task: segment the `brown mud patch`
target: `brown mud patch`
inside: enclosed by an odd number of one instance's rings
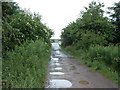
[[[86,85],[90,83],[87,81],[82,80],[78,82],[81,84],[82,84]]]

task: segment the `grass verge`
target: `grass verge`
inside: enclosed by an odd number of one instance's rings
[[[2,80],[3,88],[44,88],[45,80],[47,74],[48,62],[50,54],[50,46],[43,41],[42,40],[38,40],[35,42],[27,43],[20,47],[17,46],[14,51],[8,52],[6,57],[4,59],[3,57],[2,68],[3,69],[2,76]]]
[[[116,46],[110,46],[106,47],[100,46],[90,46],[89,50],[78,49],[76,50],[75,46],[70,46],[62,49],[66,50],[65,51],[72,55],[78,60],[79,60],[84,63],[89,67],[90,67],[96,71],[101,73],[106,77],[110,79],[118,85],[120,85],[120,74],[119,76],[120,72],[118,67],[118,63],[120,62],[120,56],[118,54],[118,47]]]

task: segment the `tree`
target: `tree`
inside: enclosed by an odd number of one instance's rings
[[[3,9],[4,7],[3,14],[3,23],[2,27],[3,29],[2,34],[3,54],[3,55],[6,54],[7,51],[14,50],[15,48],[15,46],[19,45],[19,46],[26,42],[27,41],[35,41],[39,39],[40,39],[46,43],[46,44],[50,45],[50,38],[53,33],[51,29],[49,29],[46,25],[41,22],[41,16],[38,14],[32,14],[29,12],[21,10],[18,10],[19,7],[14,3],[9,2],[11,3],[6,2],[8,3],[3,3]],[[9,11],[10,10],[12,11]]]
[[[113,41],[114,37],[115,26],[113,25],[112,24],[108,19],[108,18],[103,16],[104,11],[100,8],[104,7],[104,4],[99,2],[98,3],[93,1],[93,2],[90,3],[88,7],[85,7],[85,11],[82,12],[81,15],[82,13],[82,18],[78,18],[77,23],[79,24],[79,28],[85,30],[93,31],[97,34],[103,35],[103,38],[104,36],[106,40],[110,43]]]
[[[76,20],[76,22],[71,23],[66,27],[64,28],[61,36],[62,40],[62,45],[65,46],[73,45],[77,44],[77,45],[80,49],[81,45],[82,47],[86,46],[88,49],[90,45],[93,44],[107,45],[112,42],[114,38],[114,34],[115,26],[110,22],[108,18],[103,16],[104,11],[100,8],[104,7],[104,4],[99,2],[98,3],[93,1],[93,2],[90,3],[88,7],[85,7],[85,11],[82,11],[81,16],[81,17]],[[95,36],[90,36],[93,35]],[[102,37],[104,38],[101,38]]]
[[[20,9],[17,3],[15,2],[2,2],[2,15],[3,17],[7,17],[7,15],[10,15],[19,13]]]
[[[112,15],[109,16],[113,18],[111,20],[114,25],[116,25],[115,35],[114,42],[115,43],[120,43],[120,39],[119,41],[120,37],[120,0],[119,2],[114,4],[114,7],[109,7],[108,9],[113,11],[113,13],[108,12]]]

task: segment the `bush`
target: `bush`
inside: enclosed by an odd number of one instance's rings
[[[4,55],[7,51],[14,50],[15,46],[17,45],[21,45],[28,40],[32,40],[34,41],[42,38],[42,40],[43,38],[45,42],[50,43],[50,38],[52,34],[52,31],[45,26],[45,25],[40,22],[40,18],[41,18],[39,15],[35,14],[34,15],[25,13],[26,12],[21,12],[21,14],[17,14],[9,16],[8,15],[9,21],[4,21],[3,28],[2,37],[3,41],[2,39],[3,49],[3,55],[6,56]]]
[[[107,42],[103,36],[98,34],[94,34],[96,33],[92,31],[83,31],[85,32],[81,32],[81,38],[80,39],[76,44],[77,48],[76,46],[77,49],[81,48],[84,49],[88,49],[90,45],[98,45],[96,44],[101,45],[105,45]]]

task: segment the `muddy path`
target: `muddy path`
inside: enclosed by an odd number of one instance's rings
[[[49,63],[48,73],[47,80],[45,87],[46,88],[117,88],[119,87],[110,80],[106,78],[102,75],[99,73],[92,70],[88,67],[80,62],[81,61],[76,60],[71,56],[67,54],[64,53],[60,48],[58,43],[52,43],[52,52],[51,59]]]

